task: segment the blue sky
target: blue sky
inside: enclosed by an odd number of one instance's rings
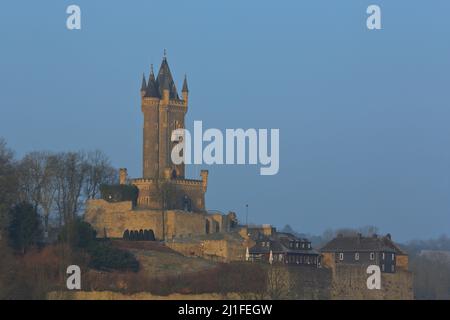
[[[201,167],[211,170],[206,205],[211,209],[236,211],[244,220],[245,204],[249,203],[249,221],[256,223],[270,223],[280,227],[288,223],[299,232],[320,233],[327,228],[375,225],[398,240],[433,237],[450,231],[450,24],[450,2],[445,0],[419,1],[347,0],[241,1],[237,0],[155,1],[24,1],[3,1],[0,13],[0,133],[19,156],[34,150],[54,150],[100,149],[110,156],[115,166],[128,168],[133,177],[141,176],[141,118],[139,90],[142,72],[148,73],[151,63],[159,66],[164,48],[168,53],[168,60],[179,89],[187,72],[190,90],[190,108],[187,118],[188,129],[197,120],[202,120],[205,128],[280,128],[280,173],[275,176],[260,176],[258,166],[221,166]],[[382,31],[369,31],[366,27],[366,9],[369,4],[379,4],[382,10]],[[80,5],[82,12],[82,31],[66,30],[66,7],[71,4]],[[189,168],[190,177],[197,176],[200,168]]]

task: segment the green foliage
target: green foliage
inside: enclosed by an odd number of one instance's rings
[[[24,253],[29,247],[38,243],[42,236],[41,221],[35,208],[31,205],[27,203],[21,203],[14,206],[9,210],[10,221],[8,229],[11,246],[15,249]]]
[[[123,185],[119,184],[113,185],[108,185],[104,184],[100,186],[101,198],[109,202],[132,201],[133,205],[137,205],[138,192],[138,188],[133,185]]]
[[[79,218],[78,218],[73,221],[64,225],[59,235],[59,239],[61,242],[68,243],[71,247],[76,248],[88,249],[95,241],[96,237],[96,232],[89,223],[85,222]]]
[[[110,271],[108,270],[129,271],[137,272],[139,269],[139,263],[136,259],[133,254],[127,251],[112,247],[109,242],[97,242],[89,248],[89,252],[91,256],[90,265],[91,267],[96,269]]]
[[[100,240],[96,239],[96,232],[91,225],[78,218],[64,227],[59,235],[59,239],[61,242],[68,243],[73,249],[86,251],[90,257],[89,266],[95,269],[108,271],[112,270],[137,272],[139,268],[139,263],[135,257],[130,252],[113,247],[110,241],[106,240]]]

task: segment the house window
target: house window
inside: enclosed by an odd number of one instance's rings
[[[392,258],[393,262],[395,259],[395,255],[396,254],[392,253]]]
[[[383,261],[385,258],[385,253],[383,251],[382,256]]]
[[[339,253],[339,258],[342,262],[344,259],[344,254],[343,253]]]
[[[374,260],[375,259],[375,255],[372,251],[370,254],[370,260]]]
[[[296,242],[296,248],[299,248],[299,242]]]
[[[359,253],[355,253],[355,260],[358,261],[359,261]]]
[[[383,273],[385,270],[385,266],[386,265],[382,264],[382,269]]]

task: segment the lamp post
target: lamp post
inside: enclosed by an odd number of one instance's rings
[[[249,205],[247,203],[246,205],[246,225],[248,228],[248,209]]]

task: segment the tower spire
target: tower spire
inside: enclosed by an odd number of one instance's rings
[[[149,84],[151,80],[152,81],[154,82],[155,80],[154,71],[153,64],[151,64],[149,78]]]
[[[186,73],[184,79],[183,83],[182,92],[189,92],[187,82],[187,76]]]
[[[145,74],[143,74],[142,79],[141,91],[145,91],[147,87],[145,76]]]

